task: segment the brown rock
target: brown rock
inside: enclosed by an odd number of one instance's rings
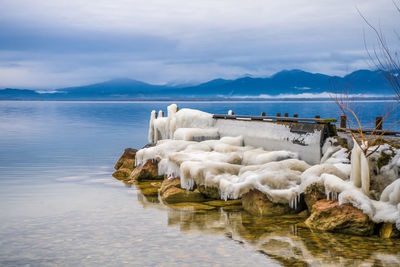
[[[197,190],[191,191],[186,190],[172,186],[164,192],[163,193],[161,197],[162,201],[169,204],[175,203],[186,202],[201,202],[205,201],[205,199],[201,193]]]
[[[147,181],[141,181],[143,182],[138,182],[136,183],[136,187],[140,192],[142,194],[147,197],[148,196],[158,196],[158,191],[161,185],[161,182]]]
[[[199,185],[201,186],[198,186],[198,190],[207,198],[212,199],[217,199],[217,200],[221,199],[219,190],[217,189],[219,188],[211,187],[207,187],[203,185]]]
[[[138,166],[133,170],[131,174],[130,179],[139,181],[144,180],[162,180],[164,176],[159,176],[158,173],[158,166],[156,161],[148,160],[144,165]]]
[[[378,225],[379,229],[379,236],[382,238],[396,238],[400,237],[400,233],[397,229],[395,225],[396,224],[388,223],[382,223]]]
[[[252,189],[247,193],[242,196],[242,205],[245,210],[254,215],[263,216],[274,216],[287,214],[291,214],[295,213],[295,210],[291,209],[288,204],[272,203],[265,194],[256,189]]]
[[[319,184],[312,184],[306,188],[304,192],[304,200],[308,209],[311,213],[312,207],[317,201],[322,199],[326,199],[326,196],[324,186]]]
[[[304,222],[308,227],[319,230],[333,232],[343,233],[355,235],[367,236],[372,234],[374,229],[374,223],[359,209],[349,204],[338,205],[338,201],[331,201],[324,199],[317,201],[313,206],[311,216]]]
[[[167,206],[172,209],[177,210],[186,211],[203,212],[216,209],[216,207],[207,205],[200,203],[196,203],[185,202],[181,203],[169,204]]]
[[[242,201],[241,199],[238,199],[234,200],[226,200],[228,201],[222,200],[214,200],[203,203],[205,204],[218,207],[235,206],[239,205],[240,206],[242,205]]]
[[[129,179],[130,176],[132,172],[130,169],[124,168],[120,168],[112,174],[113,177],[119,180],[124,180]]]
[[[117,162],[114,167],[115,170],[117,170],[121,168],[126,168],[131,170],[131,171],[133,170],[135,166],[135,157],[137,150],[132,148],[127,148]]]
[[[159,190],[160,195],[162,196],[164,192],[168,190],[169,188],[174,187],[181,188],[180,178],[168,178],[170,179],[165,179],[162,183],[162,184]]]

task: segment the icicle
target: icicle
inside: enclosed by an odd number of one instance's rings
[[[154,138],[154,121],[156,118],[157,117],[156,112],[154,109],[151,113],[150,121],[149,126],[148,139],[149,143],[155,143],[156,140]]]
[[[175,115],[178,110],[178,108],[176,104],[172,104],[167,107],[168,115],[167,124],[167,128],[168,134],[167,138],[172,139],[173,137],[173,135],[176,129],[176,120]]]
[[[231,110],[229,110],[228,113],[228,115],[233,115],[233,111]]]
[[[360,157],[362,152],[357,142],[353,139],[353,144],[354,142],[353,148],[351,154],[351,174],[350,179],[356,187],[361,187],[361,178],[360,161]]]
[[[338,200],[338,197],[339,193],[334,191],[326,191],[327,200],[334,201]]]
[[[159,110],[158,114],[158,118],[160,118],[164,117],[164,112],[161,110]]]
[[[360,158],[361,180],[361,184],[362,190],[367,196],[369,196],[370,180],[369,167],[368,160],[363,153],[361,153]]]
[[[296,194],[294,198],[292,198],[289,202],[289,207],[296,210],[298,205],[298,203],[300,200],[300,195]]]
[[[182,174],[180,177],[181,183],[181,187],[184,189],[188,190],[192,190],[194,188],[195,182],[192,178],[185,179]]]

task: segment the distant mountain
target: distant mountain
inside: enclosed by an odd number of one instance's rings
[[[5,99],[19,100],[32,99],[40,99],[40,94],[35,91],[26,89],[17,89],[8,88],[0,90],[0,100]]]
[[[300,70],[283,70],[270,77],[264,78],[242,77],[234,80],[216,79],[201,84],[189,86],[187,85],[153,85],[138,81],[129,79],[116,79],[100,83],[84,86],[64,88],[57,89],[55,93],[39,93],[33,90],[7,89],[0,90],[0,99],[34,100],[38,99],[47,100],[118,100],[141,99],[158,99],[177,98],[181,99],[220,98],[256,98],[260,96],[275,96],[285,97],[285,95],[301,94],[305,93],[316,94],[327,92],[343,92],[347,91],[351,94],[378,95],[393,95],[393,91],[382,77],[379,72],[366,70],[359,70],[351,73],[343,77],[326,75],[317,73],[311,73]]]
[[[129,97],[143,97],[156,95],[163,94],[163,91],[169,87],[153,85],[138,81],[124,78],[125,79],[116,79],[96,84],[85,86],[65,88],[59,89],[59,91],[62,91],[65,97],[77,99],[81,98],[100,99],[108,98],[117,99]]]

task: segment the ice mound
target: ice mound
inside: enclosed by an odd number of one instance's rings
[[[197,186],[213,187],[219,190],[221,199],[236,199],[253,189],[263,192],[271,202],[287,204],[295,208],[300,195],[311,185],[316,184],[323,185],[327,198],[338,200],[340,204],[349,203],[360,209],[375,222],[390,222],[400,225],[400,180],[398,176],[400,165],[400,151],[394,151],[390,162],[375,172],[379,175],[390,175],[388,184],[381,194],[379,201],[370,198],[370,180],[375,178],[370,176],[371,158],[367,158],[358,146],[354,144],[351,154],[348,148],[338,144],[334,138],[328,138],[322,147],[322,157],[320,163],[312,166],[300,159],[297,153],[285,150],[269,151],[259,147],[245,146],[243,136],[230,136],[220,137],[211,114],[195,110],[187,109],[178,110],[177,105],[170,105],[168,109],[168,117],[163,117],[161,111],[157,119],[155,110],[151,113],[149,139],[155,146],[142,149],[136,153],[136,164],[141,165],[150,159],[158,162],[159,175],[165,175],[169,177],[180,177],[182,188],[190,190]],[[371,147],[380,153],[388,153],[388,146],[377,147]]]

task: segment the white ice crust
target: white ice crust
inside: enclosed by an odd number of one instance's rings
[[[327,198],[338,199],[339,204],[349,203],[360,209],[374,221],[395,223],[400,227],[400,180],[397,175],[400,167],[400,153],[396,154],[387,166],[381,172],[391,173],[393,182],[388,185],[383,191],[379,201],[373,200],[369,197],[369,187],[370,181],[368,160],[356,144],[351,152],[351,165],[349,158],[349,151],[343,147],[334,145],[333,139],[327,139],[322,149],[323,156],[318,164],[310,165],[304,161],[299,159],[298,153],[290,152],[290,147],[286,150],[270,151],[254,146],[246,146],[243,135],[233,136],[222,136],[211,114],[196,110],[186,109],[178,110],[176,105],[171,105],[168,109],[168,117],[157,117],[154,110],[151,115],[149,135],[149,140],[157,145],[139,150],[136,155],[136,164],[140,165],[149,160],[158,160],[158,170],[160,175],[166,175],[170,177],[180,177],[182,188],[190,190],[196,185],[218,188],[222,199],[237,199],[252,189],[256,189],[264,193],[271,202],[288,204],[295,208],[300,195],[312,184],[320,184],[324,186]],[[312,144],[315,138],[311,135],[305,137],[305,142]],[[270,135],[277,134],[271,130]],[[196,139],[204,141],[191,141]]]

